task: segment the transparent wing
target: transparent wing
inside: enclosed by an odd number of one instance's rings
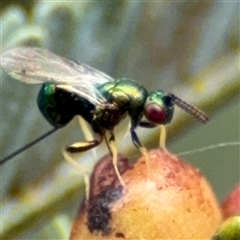
[[[105,102],[104,98],[97,89],[98,86],[109,81],[114,81],[111,77],[89,66],[66,59],[59,56],[45,49],[26,47],[18,47],[6,51],[1,54],[1,64],[4,70],[12,77],[20,81],[30,84],[36,84],[48,82],[55,83],[60,88],[68,90],[73,92],[95,104],[96,103]]]

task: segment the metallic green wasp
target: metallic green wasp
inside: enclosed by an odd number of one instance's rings
[[[115,146],[114,128],[128,115],[130,119],[130,132],[133,143],[145,157],[148,168],[149,166],[149,159],[147,151],[142,145],[135,131],[137,127],[153,128],[159,125],[164,125],[170,123],[172,119],[174,111],[174,105],[178,106],[203,123],[207,122],[208,118],[203,112],[187,103],[171,93],[168,93],[162,90],[156,90],[149,93],[145,88],[134,81],[129,79],[114,79],[103,73],[84,64],[75,62],[61,57],[45,49],[25,47],[21,47],[8,50],[1,54],[1,64],[3,68],[9,75],[18,80],[30,84],[42,84],[37,100],[39,109],[46,119],[54,128],[49,132],[5,158],[1,160],[1,164],[5,162],[19,153],[42,139],[58,129],[63,127],[69,123],[74,117],[78,115],[85,119],[91,127],[95,135],[95,140],[75,143],[65,148],[63,152],[64,157],[84,173],[88,193],[89,183],[88,176],[85,170],[70,157],[69,153],[83,152],[99,145],[105,138],[113,157],[113,164],[120,183],[124,185],[123,181],[117,167],[117,149]],[[146,120],[142,120],[144,116]]]

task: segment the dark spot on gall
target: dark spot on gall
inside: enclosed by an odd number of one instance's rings
[[[91,177],[90,192],[90,196],[88,202],[86,206],[87,214],[87,227],[91,233],[100,234],[104,236],[110,235],[113,230],[111,224],[111,220],[112,216],[111,212],[110,205],[122,197],[123,193],[123,188],[120,184],[113,165],[112,160],[112,156],[109,154],[101,159],[95,167]],[[132,167],[128,164],[128,159],[120,154],[118,156],[118,168],[121,175],[126,171]]]
[[[104,236],[105,234],[105,236],[110,234],[112,230],[109,223],[111,219],[111,213],[109,207],[109,205],[117,200],[122,196],[123,188],[122,186],[118,186],[118,187],[110,189],[102,193],[98,196],[93,199],[90,200],[88,208],[88,220],[87,225],[90,232],[100,233]]]
[[[115,237],[120,238],[125,238],[125,235],[123,233],[119,232],[118,231],[115,235]]]

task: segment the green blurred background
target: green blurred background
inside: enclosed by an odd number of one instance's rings
[[[239,2],[179,2],[163,1],[159,2],[129,1],[50,2],[46,1],[3,1],[0,12],[1,40],[1,52],[9,48],[23,45],[44,47],[66,58],[79,60],[100,70],[115,78],[126,77],[134,79],[150,90],[160,88],[172,92],[192,104],[197,106],[207,113],[211,120],[207,125],[203,125],[182,111],[177,110],[172,124],[168,125],[168,136],[167,147],[174,153],[183,153],[190,150],[217,145],[212,149],[181,156],[196,166],[208,178],[220,200],[239,182],[240,105],[239,100],[240,91],[239,60]],[[75,119],[71,124],[5,164],[0,168],[1,180],[1,229],[2,239],[67,239],[75,216],[84,193],[82,177],[62,159],[61,150],[64,146],[83,139],[81,131]],[[1,156],[3,157],[47,131],[50,127],[37,109],[36,98],[40,86],[24,84],[10,78],[1,69]],[[129,135],[124,137],[126,130],[126,121],[115,130],[119,151],[135,161],[138,153],[132,144]],[[143,144],[149,149],[158,147],[159,130],[139,129],[138,134]],[[97,160],[107,152],[106,146],[99,146],[97,158],[90,152],[77,156],[83,165],[92,168]],[[220,143],[225,146],[217,147]]]

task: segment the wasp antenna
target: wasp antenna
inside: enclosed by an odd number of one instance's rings
[[[175,95],[171,93],[172,94],[169,94],[170,98],[171,96],[172,102],[185,111],[194,117],[201,122],[205,124],[209,121],[209,119],[207,115],[204,112],[197,108],[191,105]]]
[[[22,147],[17,150],[11,154],[6,157],[2,159],[0,159],[0,165],[1,165],[17,155],[34,145],[48,136],[55,132],[58,128],[54,128],[52,129],[36,139]]]

